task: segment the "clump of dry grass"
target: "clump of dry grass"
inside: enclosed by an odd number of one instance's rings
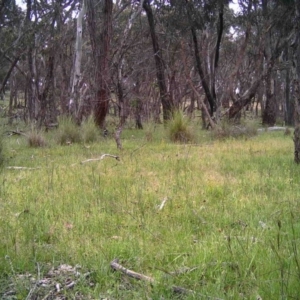
[[[34,129],[30,131],[26,136],[29,147],[35,148],[44,147],[47,145],[45,138],[42,133]]]

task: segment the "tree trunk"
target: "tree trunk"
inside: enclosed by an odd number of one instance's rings
[[[0,88],[0,94],[4,94],[5,88],[6,85],[14,68],[19,60],[20,57],[18,55],[13,61],[6,75],[3,80],[2,84]]]
[[[293,100],[291,96],[291,83],[290,68],[286,68],[285,73],[285,88],[284,86],[285,92],[284,90],[285,98],[285,124],[288,126],[294,126],[294,105]],[[285,52],[285,61],[288,61],[289,59],[289,47],[286,47]]]
[[[294,141],[294,160],[298,165],[300,162],[300,1],[295,1],[295,7],[296,15],[295,22],[295,26],[294,55],[293,59],[294,71],[294,80],[293,84],[294,90],[294,105],[295,111],[294,118],[295,116],[294,124],[295,122]]]
[[[266,83],[266,102],[262,118],[262,124],[268,126],[274,126],[276,122],[277,105],[276,100],[274,95],[275,85],[274,79],[272,78],[271,73],[268,73],[268,75],[265,81]]]
[[[151,6],[149,0],[144,0],[143,7],[147,15],[150,30],[152,41],[153,48],[156,67],[156,73],[160,94],[160,98],[163,110],[163,118],[165,122],[169,120],[172,116],[173,104],[171,101],[170,96],[167,92],[166,82],[165,81],[164,69],[164,64],[162,56],[162,52],[160,50],[157,37],[155,30],[154,18],[153,15]]]
[[[213,114],[216,109],[216,98],[215,100],[209,88],[209,86],[206,80],[207,75],[206,77],[205,75],[201,64],[201,60],[199,50],[197,37],[196,30],[193,26],[191,29],[194,47],[194,51],[196,62],[196,66],[201,80],[202,86],[205,92],[206,97],[210,107],[210,115],[213,116]]]
[[[54,114],[53,110],[54,100],[53,82],[54,78],[54,55],[50,53],[48,58],[47,65],[47,73],[45,79],[44,88],[41,94],[39,94],[40,110],[38,114],[38,124],[40,128],[44,123],[49,121],[50,122],[56,123],[55,116],[52,114]],[[49,117],[47,121],[46,117],[47,119],[47,113],[49,113]]]
[[[81,68],[82,52],[82,40],[83,28],[82,23],[85,12],[84,0],[83,2],[82,0],[82,7],[78,15],[77,20],[77,28],[75,48],[75,57],[72,77],[71,82],[71,95],[69,103],[69,110],[76,120],[80,123],[81,120],[78,120],[78,113],[80,105],[79,103],[80,95],[80,84],[82,80]]]
[[[108,108],[110,97],[110,81],[109,58],[111,41],[112,31],[112,16],[113,0],[104,0],[102,4],[103,6],[102,14],[103,20],[103,29],[100,35],[99,42],[97,39],[97,29],[95,12],[97,12],[94,1],[90,0],[86,0],[87,16],[88,27],[90,38],[94,64],[95,68],[95,78],[93,84],[93,88],[95,92],[94,109],[94,120],[97,126],[101,128],[105,128],[105,119],[108,112]]]
[[[246,105],[250,104],[251,101],[255,95],[257,90],[259,86],[263,76],[259,77],[261,78],[255,80],[249,89],[236,101],[232,104],[229,110],[228,117],[229,115],[229,119],[234,119]]]

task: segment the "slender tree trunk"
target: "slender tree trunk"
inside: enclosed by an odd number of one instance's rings
[[[122,57],[124,53],[123,51],[126,45],[126,44],[130,30],[137,16],[141,14],[143,7],[144,0],[141,0],[139,7],[130,17],[127,23],[123,33],[123,37],[121,43],[119,53],[117,60],[118,65],[117,78],[117,92],[119,105],[119,123],[115,132],[115,140],[118,148],[122,150],[121,136],[128,114],[128,110],[127,103],[126,99],[124,95],[123,84],[123,76],[122,72],[123,68],[123,59]]]
[[[19,56],[15,58],[12,63],[7,73],[2,82],[0,89],[0,94],[4,94],[5,88],[6,85],[14,68],[18,62],[19,60]]]
[[[167,92],[164,70],[164,62],[162,57],[162,53],[160,50],[157,37],[155,30],[154,18],[149,0],[144,0],[143,7],[147,15],[152,41],[154,56],[156,67],[156,73],[160,94],[160,98],[163,110],[163,117],[164,121],[168,121],[172,116],[173,104],[171,101],[170,96]]]
[[[295,120],[294,121],[295,125],[294,138],[294,160],[298,165],[300,162],[300,1],[295,1],[295,9],[296,13],[295,24],[295,35],[293,64],[294,66],[294,78],[293,82],[294,92],[294,102],[295,112],[294,116]]]
[[[208,84],[202,67],[200,55],[199,51],[198,42],[196,31],[196,30],[192,25],[191,31],[193,40],[195,59],[196,59],[196,63],[197,71],[198,71],[205,94],[210,107],[210,115],[213,116],[213,114],[216,109],[216,100],[213,96],[211,92]]]

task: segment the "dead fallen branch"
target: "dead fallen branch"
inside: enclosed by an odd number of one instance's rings
[[[123,266],[120,264],[118,259],[114,259],[110,264],[111,268],[114,270],[119,271],[128,276],[138,280],[142,280],[146,281],[150,283],[155,283],[155,280],[151,277],[144,275],[128,269]],[[211,296],[202,295],[192,290],[186,289],[182,287],[176,286],[172,286],[172,291],[177,294],[194,294],[200,297],[199,299],[201,298],[211,300],[223,300],[223,299],[211,297]]]
[[[83,161],[81,161],[81,165],[82,164],[90,162],[98,161],[102,160],[106,157],[110,157],[114,158],[119,161],[120,161],[120,160],[119,156],[117,156],[109,154],[104,154],[102,155],[100,156],[102,157],[92,159],[88,159]]]
[[[33,168],[29,167],[14,166],[10,166],[6,167],[6,169],[17,170],[33,170],[40,169],[40,167]]]
[[[21,131],[17,131],[11,130],[12,131],[7,131],[5,132],[9,135],[19,135],[23,136],[28,137],[28,135]]]
[[[259,127],[258,132],[262,132],[273,131],[283,131],[287,130],[287,127],[286,127],[272,126],[274,127],[260,128]]]
[[[127,269],[117,262],[119,262],[119,260],[118,259],[114,259],[110,264],[111,268],[112,268],[117,271],[120,271],[125,274],[129,276],[130,277],[134,278],[138,280],[142,280],[147,281],[151,283],[154,283],[154,279],[145,275],[138,273],[135,272],[131,270]]]

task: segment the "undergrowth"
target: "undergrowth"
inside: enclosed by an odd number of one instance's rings
[[[221,139],[236,138],[247,137],[245,138],[256,136],[258,127],[255,121],[251,120],[244,121],[238,124],[231,123],[227,120],[222,120],[220,124],[217,125],[215,129],[212,130],[212,134],[213,138],[217,139]]]

